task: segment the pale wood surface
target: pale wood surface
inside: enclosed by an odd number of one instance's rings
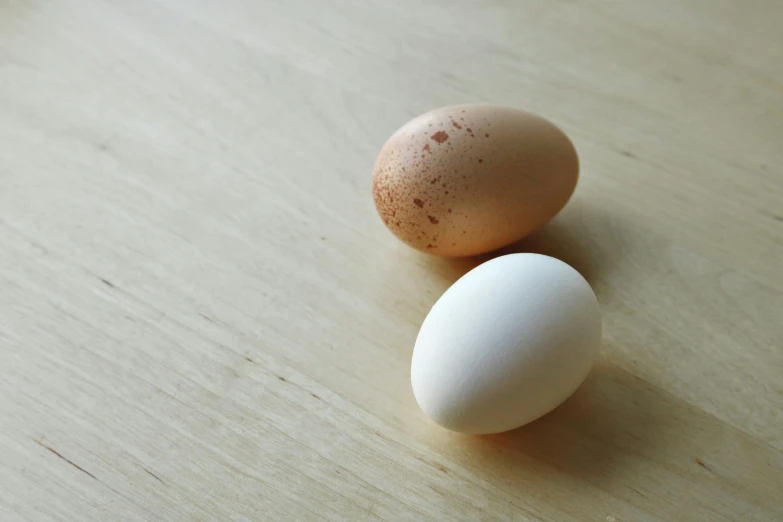
[[[0,0],[0,520],[15,521],[203,520],[742,521],[783,520],[783,8],[777,0],[502,1]],[[371,164],[384,139],[408,118],[434,107],[473,100],[525,107],[552,119],[571,135],[582,157],[583,173],[575,198],[552,225],[513,248],[552,254],[572,264],[591,281],[602,304],[606,331],[600,363],[576,396],[543,420],[509,434],[482,438],[450,434],[425,420],[410,391],[409,362],[418,327],[438,295],[479,260],[446,261],[416,253],[395,240],[375,215],[370,192]]]

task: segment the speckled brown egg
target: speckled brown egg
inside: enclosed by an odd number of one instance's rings
[[[546,223],[562,209],[575,189],[578,177],[578,156],[569,138],[552,123],[534,114],[514,108],[489,105],[461,105],[433,110],[410,121],[392,135],[381,150],[374,167],[373,194],[377,210],[387,227],[402,241],[421,251],[443,256],[469,256],[492,251],[521,239]]]

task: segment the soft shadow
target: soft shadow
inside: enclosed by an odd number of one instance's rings
[[[435,447],[459,466],[469,471],[476,482],[484,482],[521,499],[521,504],[550,515],[547,519],[587,520],[585,512],[602,514],[595,520],[640,520],[646,516],[658,520],[682,520],[682,513],[689,513],[688,520],[715,520],[715,513],[724,513],[727,520],[747,520],[748,506],[758,506],[760,519],[773,520],[782,507],[779,493],[783,487],[783,457],[767,443],[715,417],[709,413],[605,361],[598,364],[586,381],[569,400],[541,419],[511,432],[487,436],[473,436],[450,433],[432,433]],[[710,499],[702,504],[699,498]]]
[[[440,257],[427,254],[421,254],[422,258],[422,264],[426,267],[428,272],[439,278],[448,286],[453,283],[465,274],[485,261],[477,257],[449,258]]]
[[[659,426],[670,414],[670,409],[657,391],[644,381],[604,361],[596,365],[587,379],[571,398],[543,418],[517,430],[497,435],[460,437],[455,443],[468,446],[471,461],[478,459],[482,469],[492,475],[501,474],[504,481],[519,482],[526,473],[539,473],[544,468],[554,468],[572,477],[601,477],[620,466],[624,448],[642,452],[655,442]],[[428,265],[432,272],[452,283],[474,267],[496,257],[513,253],[532,252],[552,256],[565,262],[581,273],[600,297],[610,300],[612,275],[620,268],[624,243],[632,235],[603,208],[582,200],[574,200],[555,218],[543,228],[518,242],[491,253],[470,258],[454,259],[429,257]],[[606,345],[610,342],[604,338],[604,353],[617,352]]]
[[[460,258],[442,258],[428,255],[425,262],[436,275],[444,279],[450,284],[475,267],[493,258],[508,254],[529,252],[543,254],[562,260],[580,272],[586,280],[592,284],[605,277],[616,265],[616,253],[608,251],[612,243],[613,231],[611,218],[604,210],[581,200],[574,200],[550,222],[539,230],[517,242],[493,252],[474,257]]]
[[[621,464],[628,448],[643,454],[649,446],[655,443],[656,431],[660,418],[667,415],[665,405],[648,384],[626,372],[606,364],[599,364],[573,396],[552,412],[524,427],[502,434],[467,437],[464,442],[473,450],[473,457],[479,460],[483,467],[508,476],[520,473],[520,466],[534,467],[537,461],[574,477],[602,477]]]

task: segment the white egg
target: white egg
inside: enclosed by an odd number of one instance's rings
[[[423,323],[415,344],[411,369],[412,390],[423,412],[442,427],[459,432],[481,434],[506,431],[528,423],[549,412],[568,398],[586,378],[598,353],[602,335],[601,316],[596,297],[586,280],[574,269],[562,261],[543,255],[525,253],[498,257],[475,268],[452,285],[434,305]]]

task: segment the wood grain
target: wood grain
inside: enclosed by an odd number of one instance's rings
[[[770,521],[783,519],[783,140],[783,11],[774,0],[614,1],[371,1],[0,0],[0,436],[0,517],[3,521],[218,520]],[[600,362],[574,397],[550,415],[522,429],[489,438],[448,433],[423,418],[410,391],[409,362],[416,333],[429,308],[449,284],[487,257],[452,261],[424,256],[398,243],[377,218],[370,194],[371,165],[384,139],[407,119],[430,108],[473,100],[524,107],[551,118],[573,138],[582,159],[582,177],[574,199],[548,227],[506,250],[554,254],[586,275],[603,305],[605,336]]]

